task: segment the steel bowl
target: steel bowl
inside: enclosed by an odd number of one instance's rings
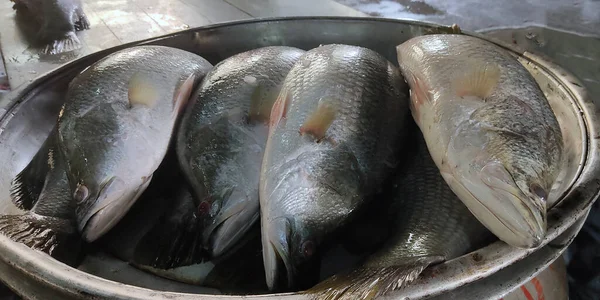
[[[454,33],[451,27],[409,21],[369,18],[325,17],[295,17],[291,18],[258,19],[205,26],[138,42],[130,43],[82,57],[44,75],[8,94],[0,103],[0,208],[0,213],[19,213],[9,199],[9,188],[11,180],[29,161],[44,141],[55,121],[69,81],[82,70],[108,54],[131,46],[149,44],[170,46],[197,53],[214,63],[237,53],[264,46],[279,45],[292,46],[308,50],[321,44],[340,43],[363,46],[375,50],[396,64],[395,46],[415,36],[434,33]],[[402,290],[390,293],[384,299],[417,298],[431,298],[486,299],[502,297],[534,276],[559,257],[577,234],[600,190],[599,133],[598,112],[579,81],[562,68],[542,58],[498,41],[493,41],[515,55],[535,78],[546,95],[560,123],[567,151],[567,158],[559,182],[551,192],[553,203],[548,218],[548,232],[542,244],[536,249],[517,249],[499,241],[456,259],[428,268],[416,282]],[[167,280],[137,270],[123,262],[99,252],[90,254],[78,269],[69,267],[41,253],[0,235],[0,279],[24,298],[39,299],[238,299],[243,297],[218,295],[219,291]],[[244,299],[309,299],[307,295],[288,293],[284,294],[250,295]],[[485,39],[489,39],[478,34],[462,32]]]

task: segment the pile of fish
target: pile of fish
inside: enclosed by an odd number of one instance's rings
[[[86,69],[71,81],[56,126],[30,164],[13,179],[12,201],[26,213],[0,217],[0,232],[75,267],[92,243],[147,271],[169,278],[169,270],[212,262],[212,269],[201,285],[235,288],[235,293],[300,290],[327,299],[371,299],[410,284],[427,267],[462,255],[497,238],[518,248],[538,247],[545,236],[548,193],[556,179],[562,158],[562,135],[555,116],[534,78],[509,52],[486,41],[460,34],[417,36],[396,47],[399,68],[374,51],[357,46],[332,44],[306,50],[280,46],[259,48],[229,57],[214,66],[196,54],[164,46],[138,46],[115,52]],[[357,256],[357,263],[323,272],[338,246]]]

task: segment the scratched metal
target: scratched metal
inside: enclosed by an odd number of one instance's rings
[[[600,162],[598,158],[600,131],[596,108],[580,82],[563,69],[550,62],[522,50],[514,49],[515,54],[530,71],[546,94],[553,109],[556,113],[564,135],[571,146],[567,147],[570,162],[565,168],[561,184],[552,192],[559,200],[548,214],[548,233],[539,249],[525,250],[515,249],[501,242],[497,242],[459,258],[427,269],[421,278],[405,289],[389,295],[388,299],[419,298],[449,295],[474,295],[487,299],[504,295],[534,276],[564,251],[578,231],[600,189]],[[377,51],[394,63],[396,45],[414,36],[434,32],[445,33],[452,32],[451,28],[414,22],[382,19],[352,18],[303,17],[244,21],[192,29],[142,42],[142,44],[157,44],[173,46],[198,53],[214,63],[239,52],[267,45],[285,45],[308,49],[327,43],[343,43],[364,46]],[[137,280],[143,276],[114,259],[100,259],[93,253],[79,269],[70,268],[38,252],[0,236],[0,278],[14,290],[27,298],[49,298],[88,299],[96,297],[115,299],[204,299],[235,298],[235,296],[194,295],[179,286],[165,286],[158,281]],[[8,198],[8,186],[11,179],[33,156],[50,130],[63,99],[64,89],[69,80],[81,70],[108,53],[140,43],[131,43],[104,50],[76,60],[10,93],[0,103],[0,200],[0,212],[16,212]],[[286,299],[308,299],[305,295],[281,294],[271,298]],[[502,286],[489,288],[490,283],[503,282]],[[247,296],[246,299],[262,299],[265,297]],[[498,42],[509,49],[514,48],[509,44]]]

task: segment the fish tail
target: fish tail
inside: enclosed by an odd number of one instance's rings
[[[6,215],[0,216],[0,233],[10,238],[16,242],[22,243],[33,249],[42,251],[62,262],[72,266],[79,262],[82,243],[79,235],[75,227],[69,220],[53,217],[42,216],[31,212],[28,212],[22,215]]]
[[[39,197],[39,192],[35,192],[31,190],[25,180],[25,170],[21,172],[13,179],[10,190],[10,195],[14,204],[20,209],[25,210],[30,210],[34,205],[37,201],[38,195]]]
[[[67,33],[62,37],[54,40],[45,46],[42,52],[47,55],[52,55],[59,54],[79,49],[81,48],[81,43],[79,39],[73,31]]]
[[[159,222],[149,231],[145,234],[136,247],[134,256],[132,263],[137,265],[148,266],[159,269],[170,269],[204,262],[207,255],[202,242],[202,231],[199,223],[194,217],[183,217],[179,226],[175,226]]]
[[[314,296],[314,299],[325,300],[340,300],[344,299],[367,300],[375,299],[391,291],[400,289],[409,284],[417,278],[426,267],[433,263],[443,261],[443,258],[438,256],[426,256],[408,259],[394,266],[386,267],[379,267],[366,265],[347,273],[337,274],[318,284],[304,293]]]

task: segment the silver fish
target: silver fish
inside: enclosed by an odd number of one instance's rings
[[[26,10],[40,26],[39,32],[37,34],[37,40],[45,44],[43,53],[48,54],[58,54],[74,50],[81,48],[81,43],[75,32],[90,28],[90,23],[84,11],[80,0],[10,0],[15,3],[14,8],[18,10]]]
[[[268,122],[272,106],[278,96],[283,80],[293,65],[305,51],[290,47],[265,47],[241,53],[228,58],[218,64],[209,72],[192,97],[193,103],[182,119],[182,124],[178,134],[177,149],[180,165],[187,178],[190,182],[197,200],[197,214],[204,224],[204,243],[213,257],[221,256],[238,241],[259,218],[259,207],[258,192],[261,163],[267,138]]]
[[[491,234],[470,212],[446,184],[430,155],[423,139],[419,134],[420,141],[416,142],[415,153],[408,158],[407,163],[399,173],[395,175],[391,206],[380,216],[389,221],[392,234],[383,246],[369,257],[360,267],[352,271],[332,276],[305,293],[317,295],[319,299],[373,299],[411,283],[428,266],[455,258],[481,246],[490,238]]]
[[[76,212],[78,228],[87,242],[94,241],[109,230],[119,221],[150,183],[153,174],[165,156],[177,121],[195,85],[213,66],[200,56],[178,49],[160,46],[138,46],[116,52],[102,59],[85,70],[70,83],[65,102],[58,119],[59,146],[65,158],[70,187],[77,205]]]
[[[546,233],[546,205],[548,194],[558,175],[562,159],[563,141],[559,124],[546,98],[531,74],[507,51],[491,43],[478,38],[462,35],[427,35],[414,38],[397,47],[398,60],[402,71],[411,88],[411,107],[412,113],[424,136],[432,156],[444,179],[469,209],[485,226],[502,240],[515,247],[530,248],[539,246]]]
[[[261,172],[260,199],[263,253],[267,283],[271,290],[275,289],[283,278],[287,277],[287,288],[311,284],[297,281],[306,279],[315,271],[320,246],[337,231],[355,217],[369,197],[378,190],[394,165],[394,157],[401,144],[405,120],[408,115],[407,87],[401,79],[399,70],[379,54],[366,48],[346,45],[326,45],[308,51],[294,66],[285,79],[282,90],[272,110],[269,135]]]

